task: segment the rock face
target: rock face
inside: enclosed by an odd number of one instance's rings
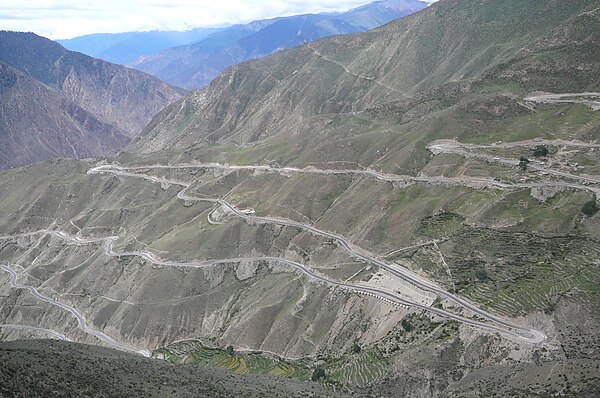
[[[85,157],[102,154],[114,154],[123,148],[159,110],[179,98],[184,91],[172,87],[149,75],[80,54],[68,51],[56,43],[31,33],[8,32],[4,31],[0,33],[0,61],[2,65],[2,105],[4,112],[0,118],[3,146],[1,167],[21,165],[54,157]]]
[[[86,158],[94,155],[115,153],[130,141],[126,131],[100,120],[97,116],[70,101],[64,96],[50,89],[43,84],[5,64],[0,62],[0,136],[0,167],[13,167],[58,157]]]
[[[312,14],[256,21],[246,25],[235,26],[224,30],[196,43],[172,48],[152,55],[142,57],[128,65],[151,74],[165,81],[180,87],[191,89],[204,87],[227,67],[250,59],[259,58],[287,48],[293,47],[328,36],[365,31],[418,11],[427,6],[424,2],[417,0],[391,0],[375,2],[340,14]]]

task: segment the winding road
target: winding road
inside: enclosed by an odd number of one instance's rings
[[[143,178],[156,183],[164,183],[188,188],[190,184],[182,181],[153,176],[148,176],[138,172],[151,169],[209,169],[235,171],[242,170],[272,172],[282,174],[354,175],[362,175],[375,178],[380,181],[393,182],[402,182],[409,184],[417,182],[458,186],[466,186],[474,188],[485,187],[500,189],[526,189],[546,187],[559,187],[600,192],[600,187],[596,187],[559,181],[530,182],[526,183],[504,183],[491,178],[477,177],[453,177],[433,176],[435,177],[399,175],[384,173],[368,169],[363,170],[349,169],[319,169],[312,167],[301,168],[289,167],[274,167],[266,165],[246,165],[242,166],[212,163],[187,163],[175,165],[154,165],[125,167],[117,164],[97,166],[89,170],[87,174],[111,174],[132,177]],[[429,149],[436,154],[444,152],[458,154],[468,157],[477,157],[492,162],[499,162],[511,166],[518,166],[519,161],[510,159],[503,159],[490,155],[472,153],[462,148],[470,146],[460,144],[454,141],[446,141],[430,144]],[[587,182],[600,182],[595,179],[588,180],[584,177],[555,171],[558,176],[583,180]],[[539,169],[545,171],[548,169]]]
[[[447,153],[480,160],[490,163],[495,163],[515,167],[519,165],[520,160],[512,159],[484,153],[478,153],[468,150],[472,148],[494,148],[493,144],[489,146],[463,144],[452,140],[439,140],[428,145],[428,149],[434,154]],[[580,182],[584,184],[600,184],[600,178],[589,176],[573,174],[545,167],[543,164],[536,161],[530,161],[527,166],[530,169],[563,178]],[[567,188],[588,190],[596,193],[600,193],[600,186],[593,186],[569,183],[562,181],[553,182],[516,184],[510,186],[534,187],[531,185],[544,186],[561,186]],[[597,144],[576,143],[574,146],[592,148],[598,148]],[[545,140],[546,145],[553,145],[551,140]],[[528,142],[521,145],[524,146],[532,146]],[[562,141],[562,146],[568,146]],[[513,142],[512,146],[516,146]]]
[[[545,335],[533,329],[506,322],[474,307],[479,315],[488,320],[496,323],[501,326],[488,324],[448,312],[444,310],[407,300],[401,294],[379,288],[342,282],[320,275],[303,264],[287,259],[276,257],[248,257],[186,262],[165,261],[157,259],[150,253],[141,251],[117,252],[113,251],[113,243],[118,238],[114,236],[87,239],[69,235],[61,231],[47,230],[39,231],[17,235],[0,237],[0,239],[8,239],[39,234],[51,235],[78,244],[105,243],[105,254],[110,257],[121,257],[134,256],[139,257],[152,264],[170,267],[193,268],[203,268],[223,264],[238,263],[244,261],[261,261],[276,262],[293,267],[310,278],[329,285],[338,287],[358,293],[366,294],[392,303],[409,307],[417,307],[444,317],[455,320],[474,327],[499,334],[517,341],[532,343],[538,343],[545,340]],[[27,290],[38,299],[68,311],[77,318],[80,329],[96,337],[111,347],[122,350],[135,352],[148,357],[150,352],[117,341],[103,333],[88,326],[83,316],[74,307],[59,302],[40,294],[34,287],[18,284],[16,280],[18,275],[13,269],[5,265],[0,265],[0,269],[11,274],[10,285],[14,288]]]
[[[30,326],[26,325],[8,324],[0,324],[0,328],[12,329],[17,330],[23,330],[31,332],[44,334],[49,335],[56,339],[70,341],[66,336],[60,333],[53,330]]]
[[[455,314],[444,310],[408,300],[400,294],[384,289],[338,281],[319,274],[300,263],[279,257],[250,257],[184,262],[162,260],[145,251],[118,252],[113,250],[114,242],[120,237],[112,236],[96,238],[83,238],[54,230],[42,230],[0,237],[0,240],[46,234],[77,244],[104,244],[104,254],[110,257],[121,257],[134,256],[156,265],[169,267],[194,268],[210,267],[220,264],[254,261],[276,262],[290,266],[314,280],[330,285],[379,298],[400,305],[419,308],[474,327],[496,333],[521,342],[539,343],[545,340],[545,335],[539,331],[507,321],[484,311],[458,296],[442,289],[434,283],[394,263],[390,263],[355,245],[339,234],[319,229],[312,225],[277,217],[263,217],[245,213],[224,199],[194,196],[186,193],[193,183],[144,174],[145,170],[160,169],[211,169],[231,171],[242,170],[273,172],[283,174],[364,175],[383,181],[411,183],[420,182],[506,189],[516,189],[542,187],[559,187],[600,192],[600,188],[590,184],[600,184],[600,179],[589,176],[581,176],[546,168],[537,163],[529,164],[532,169],[548,173],[558,177],[581,182],[581,185],[563,181],[520,183],[503,183],[490,178],[408,176],[383,173],[372,170],[299,168],[291,167],[273,167],[265,165],[247,165],[243,166],[212,163],[193,163],[195,164],[123,166],[117,164],[95,166],[87,174],[110,174],[123,177],[142,178],[165,187],[172,185],[182,187],[176,197],[184,201],[203,201],[218,204],[229,214],[250,222],[272,224],[293,227],[334,241],[352,257],[366,263],[379,267],[419,288],[449,300],[489,322],[483,322]],[[519,161],[471,151],[478,148],[544,145],[555,145],[594,148],[599,148],[599,144],[558,140],[540,140],[486,145],[464,144],[453,141],[445,140],[432,143],[427,147],[434,153],[451,153],[510,166],[517,166]],[[10,284],[12,288],[26,290],[37,299],[71,313],[77,320],[79,328],[113,348],[149,356],[151,352],[115,340],[101,331],[90,327],[82,314],[73,307],[43,295],[35,287],[19,284],[17,272],[8,265],[0,264],[0,270],[10,274]],[[578,95],[545,95],[525,98],[529,101],[544,102],[579,102]],[[55,331],[30,326],[7,324],[0,327],[35,331],[49,334],[56,338],[67,339],[67,337]],[[596,93],[585,93],[591,96],[600,96]]]
[[[389,90],[400,94],[405,97],[410,98],[414,97],[401,91],[393,87],[374,78],[369,76],[356,73],[350,70],[347,66],[342,63],[332,59],[324,55],[314,47],[313,48],[312,43],[307,43],[306,46],[312,50],[316,56],[326,61],[334,64],[338,66],[343,69],[345,73],[355,77],[361,79],[374,83]]]
[[[551,104],[556,103],[568,103],[583,104],[595,110],[600,110],[600,93],[596,92],[586,92],[582,93],[575,93],[553,94],[534,94],[524,98],[527,101],[541,103],[547,103]]]
[[[142,349],[123,343],[117,341],[99,330],[89,327],[83,315],[70,305],[59,302],[42,294],[34,287],[20,284],[17,281],[18,273],[7,265],[0,264],[0,270],[4,271],[10,274],[10,278],[9,282],[12,288],[26,290],[34,297],[39,300],[64,310],[72,314],[77,320],[79,329],[97,338],[111,347],[121,350],[137,353],[147,357],[151,357],[151,353],[148,350]],[[62,234],[57,234],[57,236],[65,236]]]
[[[192,196],[186,193],[192,184],[144,174],[129,172],[130,168],[119,166],[102,165],[89,170],[88,174],[112,174],[121,176],[142,178],[155,183],[166,183],[184,187],[176,196],[185,201],[206,201],[219,204],[232,215],[251,222],[274,224],[293,227],[309,232],[315,235],[334,240],[351,256],[366,263],[373,264],[410,283],[420,288],[450,300],[462,307],[500,326],[492,326],[461,317],[446,311],[405,300],[397,301],[393,293],[382,289],[370,288],[367,293],[372,293],[406,305],[414,306],[475,326],[485,325],[485,329],[495,328],[495,331],[511,336],[522,341],[537,343],[542,341],[546,338],[542,333],[510,322],[483,311],[473,304],[455,295],[445,291],[433,283],[414,273],[397,265],[379,259],[371,253],[353,244],[340,235],[319,229],[310,225],[283,218],[269,217],[262,217],[243,213],[232,204],[223,199],[207,198]],[[147,253],[133,252],[131,253],[121,253],[121,255],[138,255],[152,262],[157,260]],[[172,262],[160,261],[161,265],[179,266]],[[297,264],[288,260],[278,259],[289,264]],[[107,254],[112,251],[112,246],[107,246]],[[345,285],[352,289],[359,289],[354,285]],[[345,283],[328,281],[340,286]],[[151,169],[153,166],[145,166],[139,169]],[[307,275],[314,277],[313,273]]]

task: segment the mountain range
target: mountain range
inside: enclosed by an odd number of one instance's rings
[[[534,91],[593,90],[596,82],[592,76],[600,72],[592,54],[595,48],[589,23],[584,17],[565,16],[570,7],[544,8],[545,18],[538,19],[539,7],[531,7],[529,3],[505,2],[486,2],[485,13],[475,4],[465,0],[459,6],[455,0],[449,0],[429,12],[415,14],[361,35],[339,36],[303,46],[293,51],[285,51],[266,58],[237,65],[224,72],[203,91],[193,92],[165,110],[147,126],[132,147],[145,151],[210,143],[227,142],[239,145],[265,141],[268,137],[307,141],[307,135],[316,134],[330,114],[343,114],[389,107],[398,108],[400,125],[407,125],[423,116],[434,117],[434,111],[450,105],[443,97],[461,94],[462,101],[472,98],[478,101],[483,97],[498,96],[498,100],[506,100],[507,94],[502,90],[494,94],[488,87],[493,82],[519,78],[514,96]],[[448,8],[453,11],[454,24],[444,23]],[[569,17],[577,20],[580,31],[571,26]],[[302,152],[301,157],[308,157],[310,152]],[[324,158],[335,154],[323,152]],[[394,162],[407,162],[401,157]],[[466,130],[454,134],[468,134]],[[381,142],[372,141],[375,147]]]
[[[151,74],[173,85],[190,89],[204,87],[222,71],[232,65],[254,58],[259,58],[277,51],[320,39],[327,36],[366,31],[420,10],[427,6],[424,2],[417,0],[386,0],[371,3],[343,13],[331,14],[310,14],[256,21],[243,25],[236,25],[212,34],[205,39],[192,44],[171,48],[151,55],[143,56],[128,65],[134,68]]]
[[[129,397],[156,390],[157,382],[170,388],[164,396],[193,395],[193,378],[207,380],[202,386],[230,395],[264,394],[265,389],[288,395],[299,389],[316,395],[441,397],[596,396],[600,386],[600,210],[597,199],[600,194],[600,10],[597,0],[442,0],[418,12],[369,31],[325,38],[229,67],[203,89],[188,93],[159,112],[118,156],[82,160],[60,159],[0,172],[0,336],[3,340],[42,337],[108,346],[91,350],[74,343],[13,343],[0,346],[8,366],[0,368],[1,380],[24,380],[13,388],[24,390],[29,375],[37,392],[86,385],[77,363]],[[231,370],[226,387],[214,366]],[[271,385],[268,376],[276,376],[283,385]],[[171,386],[171,380],[182,380],[185,387]],[[110,348],[130,352],[116,356]],[[51,371],[39,366],[54,362]]]
[[[100,33],[76,37],[71,39],[57,40],[57,42],[69,50],[80,52],[93,57],[117,64],[128,64],[140,57],[149,55],[173,47],[193,43],[201,40],[212,34],[221,30],[220,28],[198,28],[186,31],[159,31],[137,32],[128,32],[111,34],[107,33]]]

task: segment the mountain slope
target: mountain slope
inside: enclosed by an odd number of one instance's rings
[[[141,56],[146,56],[164,50],[168,48],[192,43],[203,39],[209,35],[220,30],[216,28],[198,28],[183,32],[171,31],[129,32],[113,34],[94,34],[76,37],[71,39],[60,40],[56,41],[69,50],[84,53],[84,54],[118,64],[126,64],[131,62]]]
[[[116,154],[128,144],[157,112],[183,95],[183,90],[172,87],[149,75],[74,52],[68,51],[58,44],[34,34],[2,31],[0,35],[0,72],[2,76],[2,86],[0,92],[0,146],[0,168],[24,165],[57,157],[68,157],[83,158],[94,156]]]
[[[125,132],[112,125],[100,121],[92,114],[30,77],[0,62],[0,136],[0,167],[12,167],[63,156],[79,158],[118,153],[130,140]]]
[[[173,48],[148,57],[143,57],[129,65],[135,68],[152,74],[172,84],[187,88],[202,88],[227,67],[249,59],[261,57],[286,48],[294,47],[303,43],[314,41],[327,36],[368,30],[417,11],[425,7],[425,3],[417,0],[389,0],[375,2],[341,14],[302,15],[263,21],[256,21],[248,25],[232,27],[195,44]],[[262,26],[257,30],[257,24]]]
[[[522,65],[548,70],[551,59],[539,52],[561,50],[560,60],[568,70],[566,78],[576,72],[569,66],[566,51],[579,52],[576,59],[589,58],[581,74],[593,75],[597,68],[594,42],[589,39],[582,46],[570,47],[556,43],[557,31],[567,29],[573,18],[579,21],[587,17],[577,16],[596,2],[582,0],[566,6],[552,1],[532,8],[529,3],[517,1],[486,1],[484,8],[479,1],[446,0],[424,11],[363,34],[334,37],[230,68],[203,91],[193,93],[164,111],[148,125],[131,148],[135,150],[153,150],[171,147],[183,147],[199,142],[217,142],[221,140],[246,143],[281,134],[295,134],[303,129],[300,125],[312,117],[329,113],[359,111],[391,101],[409,101],[418,93],[445,84],[475,81],[522,57]],[[555,82],[543,79],[536,83],[533,79],[524,81],[528,90],[550,90]],[[585,33],[594,27],[580,27]]]
[[[131,138],[161,109],[181,96],[182,90],[172,87],[149,75],[65,49],[56,43],[31,33],[24,33],[1,31],[0,36],[0,61],[28,75],[63,95],[71,101],[94,115],[102,122],[113,125],[122,130]]]

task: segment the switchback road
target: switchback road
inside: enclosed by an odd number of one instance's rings
[[[545,336],[539,332],[515,324],[483,311],[473,304],[455,295],[445,291],[433,283],[414,273],[395,264],[380,260],[376,256],[361,248],[356,246],[340,235],[319,229],[313,226],[287,219],[275,217],[262,217],[243,213],[232,204],[223,199],[198,197],[189,195],[186,191],[190,188],[191,183],[151,176],[141,173],[133,173],[126,170],[130,169],[120,166],[113,166],[103,165],[92,169],[87,173],[92,174],[100,173],[113,174],[121,176],[142,178],[155,183],[168,183],[183,187],[176,197],[186,201],[207,201],[220,204],[229,213],[240,218],[251,222],[275,224],[285,226],[295,227],[318,236],[335,240],[351,256],[361,261],[375,265],[408,282],[422,289],[448,299],[462,307],[484,318],[501,326],[505,332],[509,331],[522,341],[539,342],[544,340]],[[455,315],[445,311],[411,302],[411,305],[421,307],[437,313],[441,312],[454,319]],[[145,252],[144,257],[149,261],[154,260]],[[516,330],[527,336],[512,332]],[[163,265],[174,265],[165,261]],[[151,169],[151,166],[145,166],[144,169]]]
[[[0,264],[0,270],[4,271],[10,274],[10,278],[9,282],[12,288],[27,290],[32,296],[41,301],[42,301],[71,313],[76,319],[78,323],[78,327],[83,331],[97,338],[109,346],[120,350],[134,352],[150,358],[151,353],[147,350],[137,348],[124,343],[119,342],[102,332],[93,328],[89,327],[83,315],[73,307],[67,304],[62,303],[46,296],[42,294],[34,287],[20,284],[17,281],[17,272],[8,266],[9,265]],[[57,234],[57,236],[64,236],[67,234]]]
[[[481,329],[499,334],[517,341],[532,343],[538,343],[545,340],[545,336],[536,330],[505,322],[479,310],[478,314],[488,320],[499,324],[500,326],[482,322],[454,314],[444,310],[408,300],[400,294],[384,289],[338,281],[324,276],[317,273],[301,263],[278,257],[248,257],[186,262],[164,261],[158,259],[150,253],[141,251],[117,252],[113,251],[113,243],[118,238],[113,236],[87,239],[69,235],[61,231],[47,230],[42,230],[31,233],[0,237],[2,239],[8,239],[37,234],[47,234],[78,244],[105,243],[105,254],[110,257],[123,257],[134,256],[139,257],[152,264],[169,267],[196,268],[214,267],[215,265],[237,263],[244,261],[260,261],[275,262],[290,266],[311,278],[317,281],[351,291],[372,296],[397,305],[419,308],[456,321]],[[118,342],[100,331],[88,327],[82,315],[73,307],[53,300],[41,294],[33,287],[16,283],[17,274],[13,269],[5,265],[0,265],[1,269],[11,274],[11,287],[19,289],[26,289],[36,298],[71,312],[77,319],[82,330],[95,336],[111,347],[123,350],[136,352],[149,357],[149,352]]]

